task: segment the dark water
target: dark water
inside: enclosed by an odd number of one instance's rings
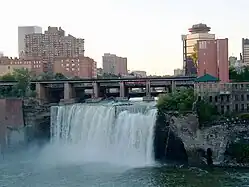
[[[62,160],[63,154],[59,159],[58,156],[53,156],[53,151],[45,154],[38,149],[33,149],[20,152],[15,152],[10,154],[6,154],[0,161],[0,186],[3,187],[77,187],[75,186],[92,187],[98,186],[107,187],[144,187],[148,186],[155,187],[208,187],[244,187],[249,186],[249,171],[243,170],[232,170],[216,169],[212,171],[207,171],[196,168],[184,168],[180,169],[158,166],[139,168],[128,168],[115,165],[99,163],[86,163],[78,161],[76,162],[71,162],[67,159]],[[56,161],[60,159],[60,163]]]

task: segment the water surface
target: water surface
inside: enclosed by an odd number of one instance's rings
[[[96,163],[86,162],[78,160],[73,162],[61,156],[60,162],[57,162],[57,156],[53,156],[53,152],[47,153],[48,149],[43,150],[35,149],[6,154],[4,158],[2,156],[0,163],[0,186],[11,187],[74,187],[78,186],[89,187],[96,187],[100,186],[105,187],[163,187],[227,187],[244,187],[249,186],[249,171],[245,170],[232,170],[216,169],[213,171],[208,171],[196,168],[171,168],[164,166],[151,166],[140,168],[134,168],[122,166],[122,160],[120,160],[120,164]]]

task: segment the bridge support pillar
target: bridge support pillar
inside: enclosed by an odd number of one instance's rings
[[[151,97],[151,84],[149,80],[147,80],[146,83],[146,97]]]
[[[74,98],[75,96],[75,91],[73,85],[69,83],[64,83],[64,100],[68,100]]]
[[[171,83],[171,92],[175,92],[176,90],[176,83],[177,82],[173,81]]]
[[[100,86],[100,84],[96,82],[93,82],[93,89],[92,98],[99,98]]]
[[[37,96],[35,97],[39,100],[39,104],[41,105],[47,101],[47,91],[44,85],[45,84],[37,83],[36,84],[36,92]]]
[[[125,83],[123,82],[118,83],[120,84],[120,90],[119,88],[120,95],[119,93],[120,98],[124,98],[126,96],[125,93]]]

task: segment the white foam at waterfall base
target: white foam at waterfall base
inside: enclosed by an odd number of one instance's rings
[[[48,151],[51,151],[54,159],[49,158],[45,158],[54,164],[76,164],[90,162],[100,163],[98,162],[134,167],[142,167],[148,165],[152,165],[154,162],[153,144],[154,134],[154,126],[156,118],[156,109],[149,109],[141,113],[132,113],[127,110],[121,112],[115,117],[116,106],[100,105],[77,104],[69,106],[62,106],[52,109],[51,128],[51,145],[47,148],[45,156],[49,157]],[[53,110],[55,111],[53,115]]]

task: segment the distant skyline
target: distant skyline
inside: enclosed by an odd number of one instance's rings
[[[246,10],[249,5],[249,0],[239,0],[235,1],[229,0],[210,0],[206,3],[201,3],[197,0],[100,0],[59,0],[46,0],[33,2],[34,0],[6,0],[0,3],[2,8],[0,15],[1,20],[0,39],[0,51],[9,56],[18,56],[18,26],[25,26],[34,25],[41,26],[45,30],[49,26],[60,26],[69,34],[85,39],[85,45],[86,55],[94,59],[98,63],[98,67],[102,67],[102,55],[105,53],[111,53],[128,58],[128,70],[144,70],[151,74],[163,75],[168,74],[173,74],[174,68],[182,68],[182,49],[181,34],[188,34],[188,30],[193,24],[204,23],[211,27],[211,33],[215,33],[217,38],[229,38],[229,55],[233,55],[239,57],[241,50],[241,45],[242,38],[249,37],[249,25],[245,24],[249,15]]]

